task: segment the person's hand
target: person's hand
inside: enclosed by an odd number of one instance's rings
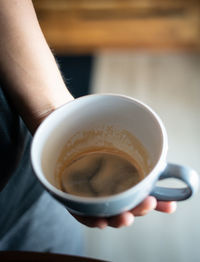
[[[89,227],[97,227],[102,229],[108,226],[116,228],[119,228],[123,226],[130,226],[134,221],[134,217],[137,216],[143,216],[147,214],[153,210],[155,210],[169,214],[174,212],[176,209],[176,202],[172,202],[172,201],[168,202],[158,201],[154,197],[150,196],[148,196],[142,203],[133,209],[125,212],[119,215],[110,217],[108,218],[90,217],[86,217],[78,216],[73,214],[74,217],[81,223]]]

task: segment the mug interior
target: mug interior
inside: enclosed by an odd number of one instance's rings
[[[76,141],[80,141],[88,131],[91,139],[87,140],[87,146],[102,145],[103,142],[109,143],[130,155],[137,160],[144,169],[145,174],[148,175],[155,167],[162,157],[165,159],[167,147],[167,139],[165,130],[159,118],[149,107],[138,101],[125,96],[111,95],[90,95],[75,100],[61,107],[51,114],[41,125],[34,136],[31,152],[33,168],[40,181],[48,187],[49,182],[53,186],[58,187],[55,173],[58,160],[64,147],[66,147],[66,157],[78,150],[82,150],[86,145],[85,143],[76,143]],[[63,161],[66,159],[64,155]],[[100,134],[98,139],[97,134]]]

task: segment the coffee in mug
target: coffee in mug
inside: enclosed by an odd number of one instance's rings
[[[142,180],[149,171],[151,162],[145,149],[135,136],[126,130],[120,129],[110,125],[100,125],[94,129],[80,131],[71,136],[66,142],[57,161],[55,177],[57,182],[57,187],[64,192],[74,195],[84,197],[101,197],[115,195],[131,188]]]
[[[132,187],[144,178],[144,174],[142,170],[134,159],[126,153],[116,149],[102,147],[97,149],[90,149],[84,152],[77,154],[73,158],[66,162],[59,175],[59,181],[61,190],[67,193],[79,196],[94,197],[110,196],[111,195],[120,193]]]

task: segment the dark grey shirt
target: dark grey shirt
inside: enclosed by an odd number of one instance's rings
[[[33,174],[30,162],[30,145],[32,137],[25,126],[23,122],[7,99],[1,87],[0,89],[0,191],[0,246],[0,250],[24,250],[54,252],[80,255],[82,250],[82,240],[80,226],[71,215],[44,190]]]

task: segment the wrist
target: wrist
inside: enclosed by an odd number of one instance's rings
[[[40,108],[39,111],[33,113],[32,118],[31,116],[30,123],[26,118],[25,121],[27,126],[33,135],[39,126],[45,119],[47,117],[53,112],[57,109],[65,104],[70,102],[74,100],[74,97],[70,94],[67,95],[69,96],[63,98],[59,100],[54,103],[52,103],[52,102],[44,106],[43,104],[43,108]]]

